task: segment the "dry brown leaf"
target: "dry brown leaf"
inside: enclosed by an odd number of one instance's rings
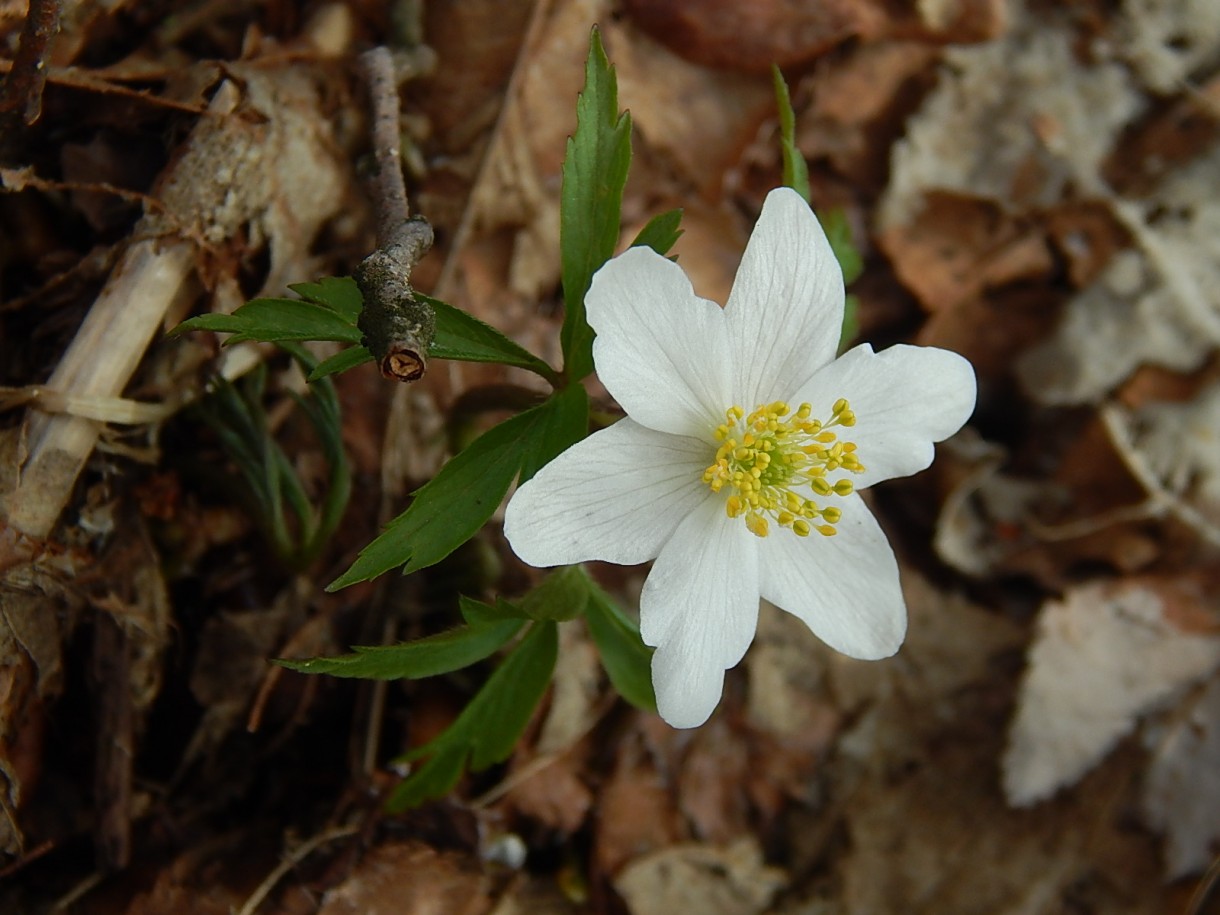
[[[736,216],[724,205],[709,206],[695,200],[684,206],[682,225],[684,232],[672,250],[690,279],[697,295],[721,304],[727,302],[748,236]]]
[[[552,682],[551,702],[538,739],[537,750],[539,754],[561,753],[571,748],[591,730],[597,719],[597,706],[602,684],[602,668],[597,650],[583,625],[574,624],[560,627],[560,651]]]
[[[581,826],[594,802],[593,792],[582,777],[586,754],[577,746],[593,728],[597,718],[597,703],[602,690],[601,666],[596,649],[582,625],[570,624],[560,627],[560,650],[554,674],[550,703],[535,747],[516,752],[507,782],[511,785],[510,801],[515,809],[564,834],[573,834]]]
[[[1043,608],[1003,762],[1003,787],[1010,803],[1022,807],[1044,799],[1076,781],[1103,758],[1123,736],[1133,731],[1140,717],[1163,706],[1220,664],[1220,638],[1181,630],[1169,617],[1169,601],[1190,599],[1167,585],[1131,580],[1113,584],[1091,583],[1070,590],[1061,601],[1051,601]]]
[[[559,885],[559,881],[548,875],[543,877],[531,876],[515,882],[499,899],[490,915],[583,915],[587,910],[564,895]]]
[[[953,472],[957,479],[945,499],[937,523],[933,544],[940,558],[960,571],[975,577],[986,577],[1002,567],[1019,551],[1029,545],[1024,528],[1035,507],[1052,504],[1065,496],[1061,491],[1056,495],[1053,485],[1038,481],[1017,479],[1000,472],[1008,456],[1003,448],[985,441],[970,429],[941,444],[941,472]]]
[[[830,743],[839,725],[839,714],[825,698],[825,669],[815,661],[821,644],[805,624],[794,616],[764,602],[760,609],[758,632],[744,663],[749,680],[749,687],[746,717],[752,725],[777,737],[798,740],[809,749],[822,749]]]
[[[938,50],[924,42],[888,41],[857,47],[851,54],[833,55],[821,63],[813,78],[801,82],[810,89],[810,105],[797,113],[797,139],[800,150],[812,163],[825,159],[856,187],[879,188],[888,180],[891,144],[902,134],[903,123],[917,94],[931,87]]]
[[[639,136],[674,165],[683,178],[697,188],[706,201],[717,201],[721,196],[725,182],[766,118],[775,116],[773,88],[770,79],[718,72],[690,63],[623,23],[607,22],[606,45],[617,72],[621,106],[630,111]]]
[[[1008,26],[1010,14],[1008,0],[919,0],[914,6],[921,25],[919,32],[934,40],[952,43],[967,43],[993,39],[1000,35]],[[904,31],[901,18],[896,25],[897,29]]]
[[[1005,216],[1002,207],[986,200],[937,191],[928,191],[917,222],[904,226],[894,226],[879,238],[904,285],[913,292],[927,310],[935,312],[948,309],[981,295],[987,289],[1013,283],[1046,280],[1055,267],[1042,230]]]
[[[1133,447],[1144,457],[1149,467],[1169,492],[1185,497],[1209,520],[1220,525],[1220,384],[1214,383],[1197,393],[1191,401],[1180,404],[1151,402],[1136,411],[1132,417],[1135,428]]]
[[[1111,210],[1101,201],[1069,201],[1050,210],[1046,215],[1047,230],[1059,256],[1066,261],[1069,279],[1075,288],[1082,288],[1093,282],[1118,251],[1130,244],[1130,235]]]
[[[1220,62],[1220,6],[1211,0],[1181,0],[1169,3],[1158,0],[1123,0],[1118,22],[1118,53],[1127,60],[1150,88],[1162,93],[1174,92],[1188,79],[1206,66]]]
[[[16,531],[0,525],[4,538],[4,555],[0,573],[0,854],[16,854],[22,850],[23,838],[16,813],[46,765],[43,756],[47,702],[62,692],[64,681],[63,641],[65,629],[71,629],[74,613],[63,613],[63,606],[75,603],[61,581],[72,573],[72,556],[19,536]],[[0,433],[0,511],[4,511],[5,500],[14,485],[21,437],[15,428]]]
[[[627,13],[645,31],[687,59],[712,67],[765,73],[773,65],[788,66],[807,62],[848,38],[880,32],[886,19],[874,4],[852,0],[826,0],[814,4],[793,0],[756,0],[748,5],[732,0],[626,0]]]
[[[176,915],[232,915],[244,901],[245,893],[240,887],[231,886],[229,880],[217,879],[220,868],[209,862],[201,862],[197,854],[188,852],[156,873],[153,885],[148,889],[134,896],[129,907],[124,910],[124,915],[161,915],[172,912]]]
[[[752,765],[746,735],[731,727],[727,716],[719,715],[701,727],[675,767],[678,806],[696,839],[714,843],[725,843],[749,832],[751,828],[748,787],[753,778],[759,775],[758,767]]]
[[[1145,198],[1138,201],[1111,200],[1115,212],[1133,235],[1136,247],[1117,254],[1099,277],[1068,305],[1063,321],[1053,337],[1021,358],[1016,367],[1022,382],[1037,400],[1046,404],[1095,403],[1145,363],[1180,371],[1196,370],[1220,342],[1220,303],[1214,292],[1220,285],[1220,205],[1213,192],[1216,174],[1220,172],[1220,144],[1213,145],[1206,155],[1171,173]]]
[[[783,871],[765,864],[757,839],[746,837],[726,846],[695,844],[679,844],[638,858],[627,865],[614,881],[615,888],[623,897],[632,915],[674,915],[678,913],[698,913],[702,915],[751,915],[764,911],[788,880]]]
[[[912,756],[874,749],[879,776],[863,782],[845,773],[839,783],[848,850],[832,859],[837,883],[831,907],[793,911],[792,915],[827,912],[874,913],[916,912],[940,915],[1018,915],[1077,912],[1135,915],[1176,911],[1158,875],[1153,844],[1147,835],[1115,827],[1114,797],[1131,781],[1130,769],[1119,769],[1093,782],[1076,806],[1047,806],[1033,813],[1006,810],[996,787],[991,755],[998,749],[997,732],[978,716],[986,707],[973,708],[974,716],[942,721],[942,728]]]
[[[248,611],[215,611],[200,631],[198,652],[188,682],[192,694],[205,711],[182,758],[181,769],[185,771],[200,758],[212,763],[224,739],[249,716],[260,685],[272,670],[268,660],[275,656],[287,637],[301,627],[303,613],[308,601],[308,582],[301,578],[277,596],[272,605]]]
[[[689,837],[687,827],[678,809],[671,784],[672,775],[662,758],[668,745],[681,738],[658,718],[637,716],[638,727],[616,740],[614,769],[597,796],[594,844],[594,865],[598,873],[614,874],[627,862],[641,855],[663,848]]]
[[[490,910],[491,902],[488,882],[476,862],[454,853],[441,853],[421,842],[384,843],[374,848],[362,859],[348,878],[325,894],[317,915],[480,915]]]
[[[1213,858],[1216,843],[1220,841],[1220,679],[1213,679],[1206,689],[1192,699],[1154,740],[1155,751],[1144,785],[1143,808],[1148,823],[1166,835],[1166,875],[1171,879],[1204,870]]]
[[[435,0],[427,5],[426,40],[438,57],[438,67],[412,88],[412,107],[428,117],[434,144],[447,156],[462,155],[474,145],[479,134],[491,127],[503,101],[503,93],[513,66],[520,52],[534,5],[534,0]]]
[[[240,236],[252,251],[267,245],[270,264],[261,292],[278,295],[287,284],[317,273],[312,246],[321,227],[344,208],[360,207],[362,200],[353,184],[351,166],[340,147],[331,121],[324,113],[318,76],[305,68],[287,67],[272,69],[234,64],[231,68],[240,80],[244,95],[238,115],[211,119],[211,129],[197,129],[176,165],[167,170],[156,190],[170,216],[151,215],[142,231],[176,236],[184,229],[205,244],[230,243]]]
[[[885,756],[919,751],[923,740],[944,727],[946,722],[963,713],[954,706],[968,699],[975,685],[987,682],[996,657],[1019,644],[1019,632],[1011,623],[955,594],[941,591],[910,566],[901,569],[903,589],[909,615],[907,639],[897,656],[880,661],[859,661],[823,648],[821,656],[826,667],[830,689],[842,714],[851,715],[876,707],[839,749],[869,765],[883,766]]]
[[[1076,55],[1076,37],[1072,30],[1023,13],[1013,29],[1000,40],[983,45],[947,50],[939,85],[908,124],[907,137],[894,146],[891,182],[877,215],[881,233],[918,223],[927,192],[941,190],[994,201],[1016,211],[1055,204],[1080,176],[1093,176],[1121,130],[1145,105],[1123,65],[1103,60],[1086,65]]]
[[[1044,805],[1033,812],[1007,810],[997,783],[996,765],[1012,686],[1011,664],[1024,635],[1016,626],[954,594],[944,592],[906,567],[901,570],[910,616],[908,640],[896,657],[882,662],[858,662],[824,652],[831,688],[854,726],[845,734],[822,776],[824,806],[801,814],[796,832],[842,833],[847,843],[839,850],[828,837],[814,850],[810,865],[813,898],[781,910],[785,914],[918,912],[942,915],[1021,915],[1078,910],[1130,915],[1166,910],[1148,835],[1115,829],[1115,795],[1131,780],[1130,767],[1108,770],[1088,785],[1075,804]],[[830,866],[833,890],[815,878]]]

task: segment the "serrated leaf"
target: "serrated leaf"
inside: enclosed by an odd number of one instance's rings
[[[279,343],[287,341],[324,340],[354,344],[350,348],[326,360],[310,374],[310,382],[374,360],[363,346],[363,334],[355,324],[363,307],[362,295],[354,279],[347,277],[326,277],[315,282],[290,285],[303,299],[262,298],[250,301],[229,315],[203,315],[184,321],[171,331],[172,335],[201,330],[232,334],[225,345],[246,340]],[[493,327],[450,305],[417,292],[415,298],[431,307],[437,318],[437,333],[428,350],[432,358],[495,363],[519,367],[535,372],[554,384],[559,375],[543,360],[509,339]]]
[[[524,622],[530,618],[519,607],[501,598],[497,598],[495,605],[490,604],[459,594],[459,607],[461,615],[467,624],[475,625],[507,620],[516,620]]]
[[[190,318],[178,324],[168,332],[167,336],[173,337],[194,331],[207,331],[219,333],[235,333],[243,330],[243,323],[231,314],[207,314]]]
[[[364,346],[351,346],[320,362],[308,375],[307,381],[311,383],[328,376],[346,371],[359,365],[374,361],[371,353]]]
[[[577,129],[567,143],[563,169],[560,216],[560,232],[565,318],[560,336],[565,359],[564,372],[574,382],[589,374],[593,370],[592,351],[593,332],[586,319],[584,300],[594,273],[613,255],[620,229],[621,203],[631,157],[631,122],[629,114],[619,114],[616,77],[603,48],[597,27],[591,33],[584,88],[577,101]]]
[[[439,562],[478,531],[499,505],[511,483],[524,468],[535,470],[584,434],[587,428],[587,396],[581,386],[573,384],[538,406],[509,419],[488,430],[449,461],[434,478],[417,491],[409,508],[388,524],[381,534],[363,549],[350,568],[327,588],[332,591],[369,579],[401,565],[405,575]]]
[[[611,598],[586,575],[588,598],[585,613],[589,630],[599,651],[603,665],[611,682],[620,695],[632,705],[646,711],[656,712],[656,702],[651,676],[651,663],[652,649],[643,644],[637,625],[618,608]]]
[[[460,776],[464,764],[476,772],[507,758],[519,739],[549,684],[558,653],[557,625],[552,622],[536,624],[491,676],[451,726],[431,742],[406,754],[402,760],[430,757],[426,763],[397,787],[386,805],[392,811],[400,811],[428,799],[442,796],[450,791]]]
[[[268,342],[318,340],[329,340],[348,343],[360,343],[361,332],[343,317],[328,307],[298,300],[277,298],[261,298],[249,301],[234,311],[233,316],[244,322],[245,327],[229,343],[237,339],[248,339]]]
[[[225,345],[248,340],[267,342],[325,340],[356,344],[360,343],[361,332],[344,317],[325,306],[299,300],[276,298],[262,298],[253,300],[241,306],[230,315],[205,315],[192,318],[180,324],[171,332],[176,335],[193,330],[208,330],[234,334],[225,341]]]
[[[589,597],[589,581],[579,566],[565,566],[549,574],[542,582],[523,597],[520,602],[520,610],[534,620],[568,621],[584,613]]]
[[[683,210],[679,208],[655,215],[640,231],[630,247],[646,246],[662,255],[667,255],[684,231],[680,226]]]
[[[572,384],[556,393],[540,407],[537,426],[523,460],[519,478],[521,483],[528,481],[542,468],[562,452],[588,435],[588,395],[581,384]]]
[[[508,338],[499,331],[471,315],[444,302],[416,292],[418,299],[430,305],[435,311],[437,322],[435,338],[429,349],[429,355],[434,358],[479,362],[488,362],[520,367],[534,372],[553,382],[557,376],[554,370],[545,362]]]
[[[795,116],[786,82],[778,66],[772,64],[773,81],[779,116],[781,153],[783,161],[783,184],[797,191],[808,202],[812,202],[807,164],[795,141]]]
[[[315,282],[292,284],[287,287],[306,300],[329,308],[354,324],[363,306],[363,296],[353,277],[324,277]]]
[[[373,578],[400,565],[406,574],[439,562],[478,531],[496,509],[520,468],[530,433],[536,422],[536,408],[504,421],[486,432],[446,463],[435,477],[417,491],[409,508],[388,524],[381,534],[364,548],[350,568],[326,589],[332,591]]]
[[[350,654],[335,657],[300,660],[278,659],[277,663],[291,670],[312,674],[328,674],[337,677],[388,680],[425,678],[462,669],[488,657],[513,638],[524,624],[522,620],[508,619],[465,626],[409,642],[384,646],[354,646]]]

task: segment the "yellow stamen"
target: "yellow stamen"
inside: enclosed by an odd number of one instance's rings
[[[835,506],[821,506],[799,490],[822,498],[849,495],[854,489],[850,479],[828,480],[827,474],[838,471],[860,473],[865,469],[857,454],[857,446],[852,442],[840,441],[834,427],[851,427],[857,420],[846,399],[839,399],[833,404],[829,423],[812,418],[812,405],[803,402],[795,411],[783,400],[761,405],[748,414],[736,404],[725,411],[726,422],[716,427],[712,436],[718,444],[713,463],[705,469],[702,479],[714,493],[729,488],[724,508],[729,518],[743,517],[748,530],[758,537],[768,536],[771,521],[803,538],[815,530],[824,536],[833,536],[843,511]]]

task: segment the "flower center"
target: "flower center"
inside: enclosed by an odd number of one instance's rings
[[[856,420],[847,400],[839,399],[832,407],[832,418],[824,423],[811,417],[812,407],[803,402],[794,413],[782,400],[758,406],[747,416],[739,405],[726,409],[726,422],[716,428],[714,435],[719,444],[714,461],[704,472],[702,479],[715,492],[730,490],[725,505],[729,518],[744,517],[747,528],[758,537],[768,536],[770,520],[802,537],[814,530],[825,536],[833,536],[842,513],[838,507],[824,506],[794,490],[811,490],[816,497],[845,496],[853,491],[852,481],[842,478],[832,483],[826,475],[841,470],[858,473],[865,469],[858,459],[854,442],[839,441],[833,427],[852,427]]]

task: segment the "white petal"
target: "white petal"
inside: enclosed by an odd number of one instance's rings
[[[787,187],[770,191],[745,252],[725,310],[736,363],[734,391],[744,409],[781,399],[806,382],[815,371],[833,360],[841,332],[844,304],[843,275],[819,221],[801,196]]]
[[[513,493],[505,514],[504,533],[515,553],[525,562],[540,567],[568,564],[597,559],[625,565],[636,564],[654,558],[685,516],[707,498],[709,492],[701,478],[714,453],[709,443],[656,432],[625,419],[571,446]]]
[[[847,475],[859,489],[883,480],[909,475],[929,467],[934,457],[933,443],[949,437],[968,420],[975,406],[977,388],[973,366],[959,354],[938,348],[897,345],[875,354],[870,345],[862,343],[816,374],[791,400],[812,403],[814,416],[826,420],[832,405],[838,398],[847,398],[856,417],[856,426],[839,431],[841,439],[856,442],[864,473]]]
[[[652,661],[653,679],[660,715],[674,727],[694,727],[703,723],[720,700],[724,671],[741,660],[756,631],[759,600],[757,540],[740,521],[725,516],[723,496],[709,494],[702,504],[685,518],[661,551],[645,583],[640,600],[641,635],[647,644],[658,646]]]
[[[593,352],[599,378],[632,419],[658,431],[705,438],[722,421],[729,402],[732,365],[724,313],[716,303],[697,297],[682,268],[648,248],[635,247],[606,263],[595,275],[586,298],[588,320],[597,333]]]
[[[802,539],[786,530],[775,530],[759,543],[761,596],[804,621],[817,636],[839,652],[859,659],[877,659],[893,655],[902,643],[906,629],[906,610],[900,586],[897,564],[886,537],[862,499],[854,494],[832,502],[844,510],[835,535],[827,538],[815,532]]]

